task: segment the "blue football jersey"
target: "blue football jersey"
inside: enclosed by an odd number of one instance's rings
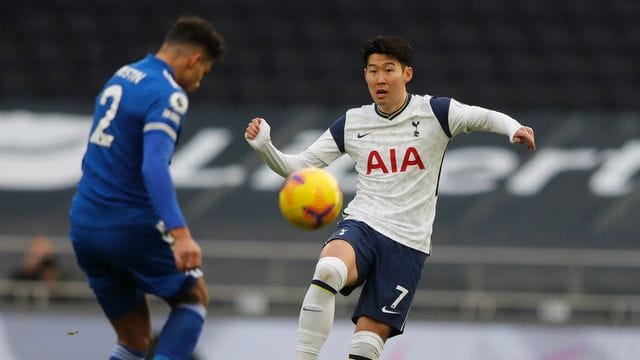
[[[189,105],[186,93],[175,81],[173,72],[170,66],[153,55],[149,55],[138,62],[124,66],[117,71],[106,84],[96,99],[94,116],[86,152],[82,164],[82,174],[71,209],[71,224],[77,226],[108,228],[144,225],[156,225],[161,218],[148,192],[142,172],[144,135],[162,133],[170,139],[170,144],[174,146],[180,134]],[[175,190],[171,187],[171,193],[165,196],[175,196]]]

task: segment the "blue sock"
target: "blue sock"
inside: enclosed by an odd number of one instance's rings
[[[117,344],[114,348],[108,360],[145,360],[145,352],[135,350],[125,346],[121,344]]]
[[[157,342],[155,353],[154,360],[186,360],[190,358],[195,348],[203,326],[204,320],[206,316],[206,310],[204,306],[200,304],[183,304],[175,307],[171,312],[162,330]]]

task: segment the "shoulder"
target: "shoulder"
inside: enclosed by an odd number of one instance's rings
[[[424,95],[413,95],[419,107],[435,114],[443,108],[448,108],[452,98],[446,96],[432,95],[426,94]]]
[[[172,91],[161,94],[160,98],[160,102],[164,104],[168,104],[170,108],[175,112],[181,115],[185,115],[187,113],[189,106],[189,100],[187,95],[184,91],[178,90],[172,90]]]
[[[151,105],[155,104],[162,107],[168,107],[178,114],[183,115],[187,113],[189,106],[189,99],[187,94],[175,81],[170,73],[165,69],[154,72],[152,76],[149,77],[144,85],[143,91],[148,99],[152,101]]]
[[[348,109],[345,114],[346,119],[347,118],[358,117],[362,117],[375,116],[376,114],[374,104],[367,104],[359,107]]]
[[[423,110],[435,116],[438,120],[442,122],[447,120],[450,106],[453,99],[449,97],[445,96],[441,96],[425,95],[424,96],[416,95],[418,102]]]
[[[180,127],[189,109],[189,99],[187,94],[175,81],[171,73],[166,68],[160,67],[156,64],[145,64],[144,61],[132,65],[133,68],[142,71],[146,76],[135,87],[137,88],[133,95],[138,103],[146,113],[147,121],[154,122],[162,121],[176,128]]]
[[[153,56],[150,55],[137,62],[124,66],[116,72],[116,76],[121,75],[125,79],[138,85],[143,89],[150,92],[151,95],[155,95],[159,97],[168,97],[175,93],[182,94],[177,96],[186,97],[186,92],[182,88],[175,80],[167,64],[159,60]]]
[[[422,95],[424,96],[416,95],[417,107],[423,116],[435,117],[446,135],[451,139],[452,135],[450,128],[449,121],[450,106],[452,101],[451,97],[442,96]]]

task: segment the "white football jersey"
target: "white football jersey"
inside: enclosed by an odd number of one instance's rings
[[[348,154],[355,162],[358,183],[355,196],[344,210],[344,218],[362,221],[380,233],[411,248],[429,253],[431,248],[431,238],[436,206],[440,173],[446,147],[451,138],[461,133],[475,130],[496,132],[511,137],[521,125],[505,114],[475,106],[465,105],[449,98],[413,95],[409,95],[403,107],[392,114],[382,113],[374,103],[349,110],[306,150],[296,156],[281,153],[271,145],[255,147],[264,160],[277,172],[283,176],[302,167],[313,166],[326,166],[344,153]]]

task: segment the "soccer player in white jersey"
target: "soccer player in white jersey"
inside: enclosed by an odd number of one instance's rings
[[[448,142],[457,135],[473,131],[490,131],[507,136],[513,144],[526,144],[531,151],[536,150],[533,131],[505,114],[479,107],[466,105],[451,98],[409,94],[405,86],[413,77],[411,45],[405,40],[396,36],[382,35],[369,40],[363,49],[364,77],[374,103],[349,110],[337,120],[311,145],[299,154],[284,154],[271,144],[269,124],[262,118],[253,118],[244,132],[246,139],[273,171],[284,176],[304,167],[325,167],[346,152],[355,162],[358,182],[355,196],[344,210],[344,216],[322,250],[300,311],[296,352],[298,360],[316,359],[332,328],[334,316],[335,295],[339,290],[344,296],[364,284],[359,301],[353,314],[355,329],[349,348],[349,360],[380,359],[385,341],[390,337],[401,334],[427,257],[430,252],[432,227],[435,214],[440,169]]]

